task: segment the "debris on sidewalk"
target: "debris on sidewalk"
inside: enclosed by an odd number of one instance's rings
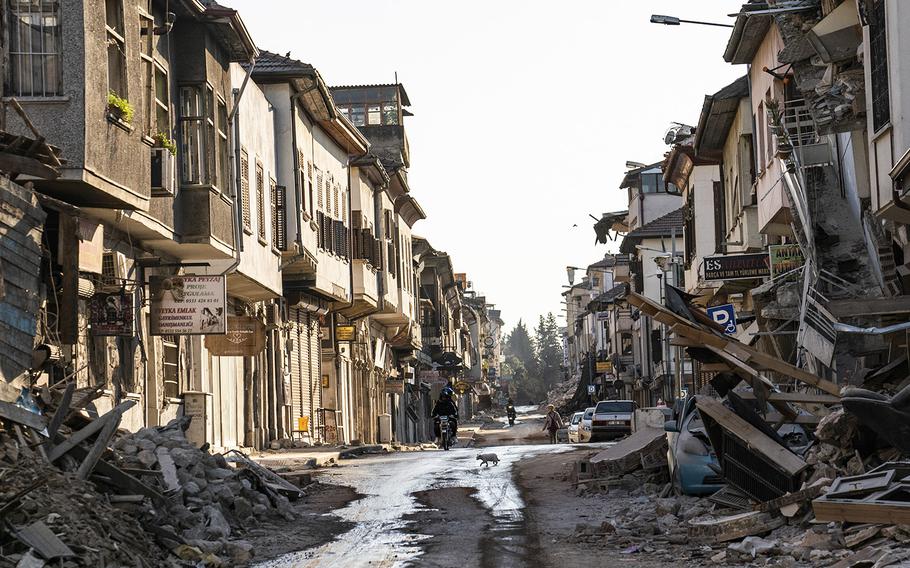
[[[2,404],[0,412],[0,515],[5,521],[0,530],[3,547],[0,551],[0,567],[23,565],[44,566],[44,561],[65,561],[67,566],[186,566],[244,565],[252,556],[252,545],[237,538],[266,519],[295,519],[289,498],[300,498],[305,491],[239,453],[212,454],[194,446],[184,435],[192,419],[184,416],[161,428],[144,428],[133,434],[116,431],[123,413],[133,404],[130,400],[93,419],[80,410],[95,396],[87,390],[77,392],[71,385],[64,389],[45,389],[40,398],[41,406]]]

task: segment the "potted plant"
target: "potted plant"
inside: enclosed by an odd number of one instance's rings
[[[164,132],[159,131],[151,137],[154,143],[153,147],[166,149],[172,156],[175,156],[177,152],[177,148],[176,141],[170,137]]]
[[[134,110],[131,104],[126,99],[119,96],[114,91],[109,91],[108,96],[108,104],[107,109],[110,116],[117,120],[127,124],[131,123],[134,114]]]

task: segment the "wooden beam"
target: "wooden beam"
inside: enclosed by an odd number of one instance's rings
[[[52,463],[97,432],[103,429],[112,418],[115,418],[119,424],[119,417],[126,411],[136,404],[136,401],[128,400],[118,405],[113,409],[73,434],[70,438],[55,446],[49,451],[48,456]]]
[[[54,439],[59,427],[68,413],[69,409],[75,389],[75,379],[67,384],[61,402],[52,418],[49,426],[48,427],[48,435],[50,440]]]
[[[731,366],[725,363],[705,363],[701,365],[701,370],[704,372],[725,372],[731,370]]]
[[[765,415],[759,415],[770,424],[786,423],[795,424],[799,424],[814,425],[819,423],[822,417],[806,414],[799,414],[794,417],[788,418],[780,413],[770,412]]]
[[[117,405],[119,406],[107,414],[111,414],[105,425],[88,454],[79,466],[76,477],[84,481],[94,469],[96,464],[107,447],[109,442],[120,423],[123,412],[131,406]],[[127,401],[133,403],[136,401]]]
[[[809,466],[806,462],[747,422],[726,407],[718,400],[706,397],[697,398],[696,404],[700,412],[714,420],[722,428],[738,438],[751,449],[775,465],[788,475],[793,476],[797,475]]]
[[[820,394],[796,392],[785,392],[777,393],[773,392],[768,395],[768,401],[779,401],[802,404],[810,403],[823,404],[836,404],[840,403],[840,397],[828,394]],[[753,392],[736,392],[741,398],[751,400],[756,398]]]
[[[12,174],[23,174],[45,179],[56,179],[60,176],[60,172],[54,168],[44,164],[36,159],[6,152],[0,152],[0,170]]]

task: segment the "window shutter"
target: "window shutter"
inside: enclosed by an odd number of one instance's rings
[[[318,228],[317,235],[318,247],[321,249],[325,249],[325,235],[324,231],[325,219],[324,215],[321,211],[317,211],[317,220]]]
[[[287,250],[287,227],[285,205],[285,197],[286,187],[276,184],[272,186],[273,207],[273,245],[279,250]]]
[[[382,240],[373,238],[371,241],[372,245],[372,260],[373,266],[378,270],[383,270],[382,253]]]
[[[358,230],[356,230],[352,245],[353,245],[352,256],[355,259],[362,259],[363,257],[362,253],[363,247],[362,238],[358,238],[363,234]],[[358,212],[354,212],[355,219]]]

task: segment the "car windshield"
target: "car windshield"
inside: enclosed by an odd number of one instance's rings
[[[572,416],[571,424],[576,424],[580,422],[582,418],[583,414],[576,414]]]
[[[599,414],[608,413],[633,413],[633,402],[613,401],[605,401],[597,404],[595,413]]]
[[[583,419],[589,419],[593,416],[594,412],[593,408],[589,409],[588,409],[584,412]]]
[[[692,414],[687,426],[687,429],[689,432],[704,431],[704,426],[699,413],[696,409]]]

